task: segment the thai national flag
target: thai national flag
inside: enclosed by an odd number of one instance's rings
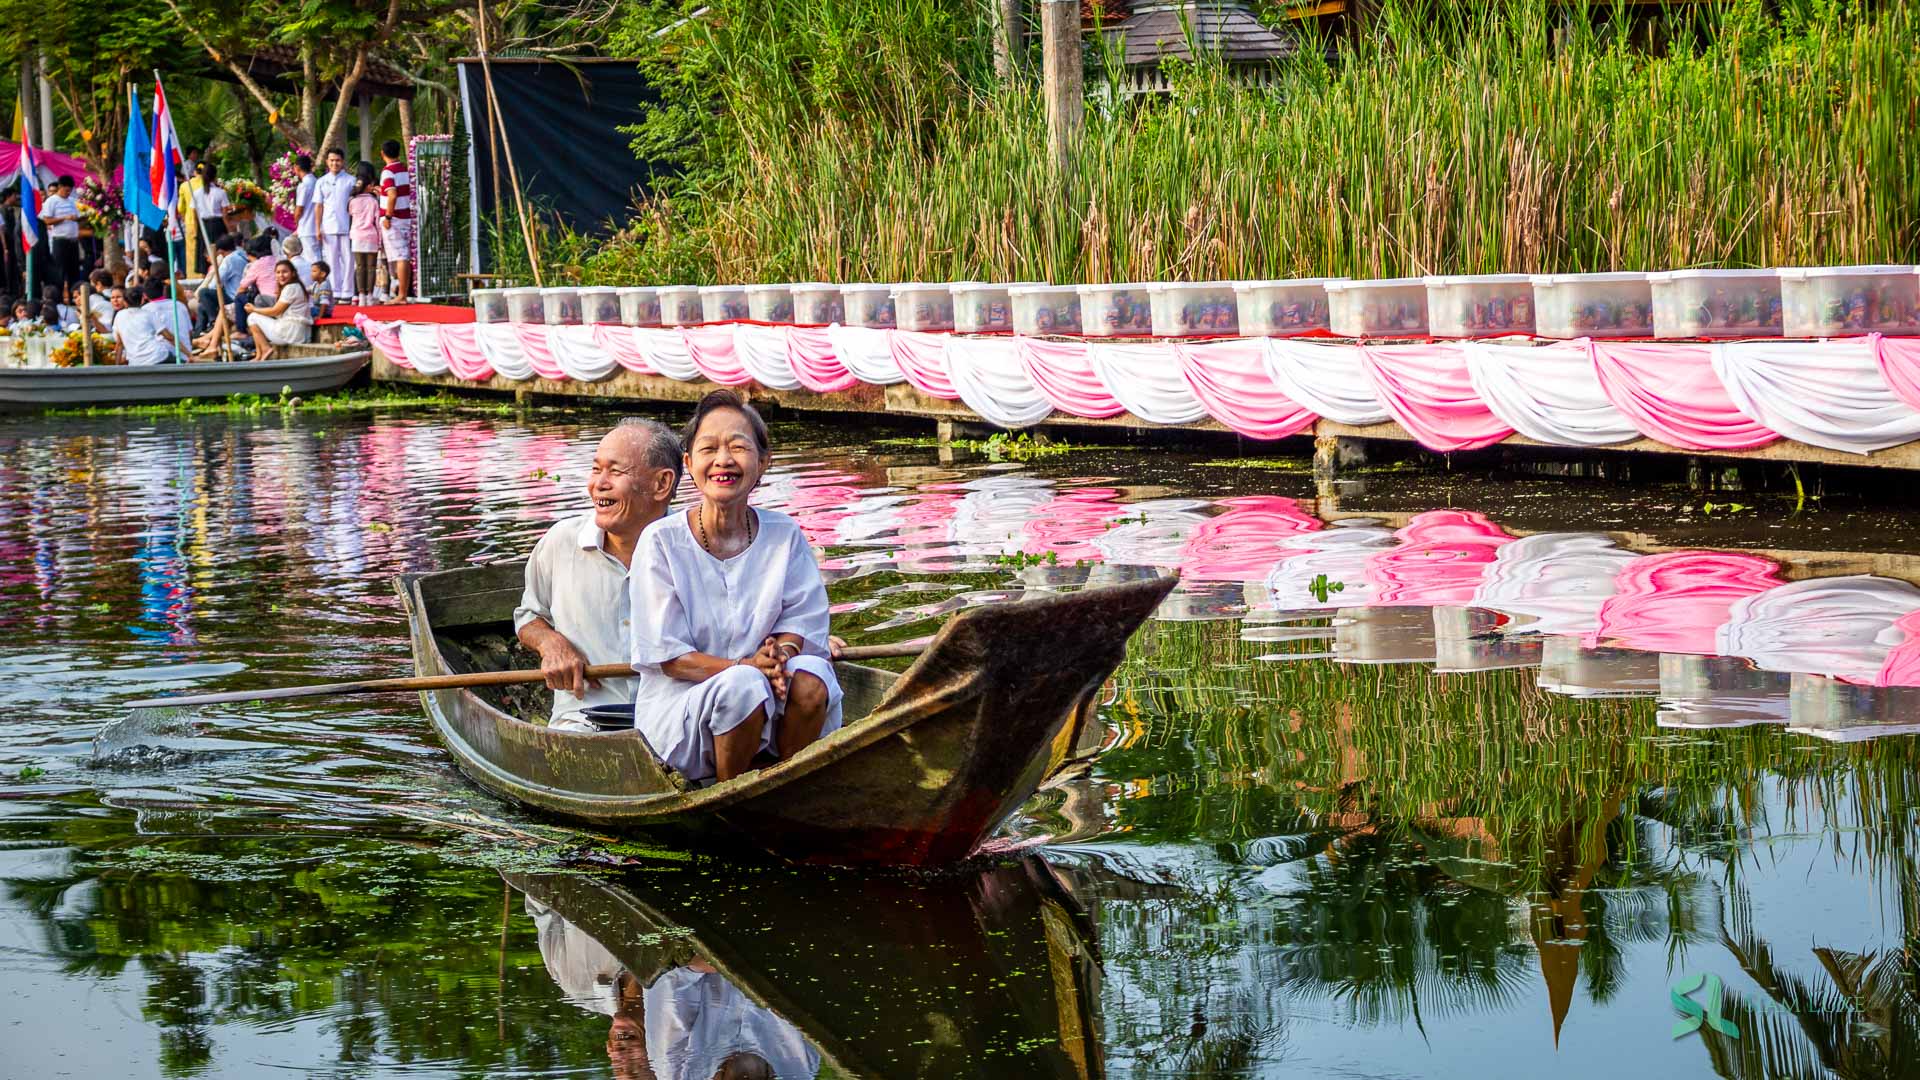
[[[22,140],[18,169],[21,197],[22,247],[29,251],[40,242],[42,230],[39,215],[42,198],[40,179],[38,173],[38,159],[31,144]]]
[[[177,227],[178,193],[178,169],[183,159],[162,86],[156,73],[155,99],[150,171],[149,176],[154,204],[167,215],[170,232]]]

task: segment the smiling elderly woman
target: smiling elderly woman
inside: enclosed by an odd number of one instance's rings
[[[842,694],[829,660],[828,600],[812,551],[799,527],[785,514],[749,507],[748,498],[769,464],[768,430],[757,412],[732,391],[718,390],[702,398],[682,437],[686,469],[701,498],[696,506],[657,521],[642,535],[631,578],[633,661],[637,673],[636,724],[659,756],[691,781],[728,780],[772,757],[787,758],[841,723]]]

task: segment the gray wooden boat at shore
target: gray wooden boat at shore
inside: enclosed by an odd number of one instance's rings
[[[337,390],[348,384],[369,362],[370,352],[362,350],[328,355],[269,360],[141,366],[105,365],[64,368],[0,368],[0,408],[21,409],[174,402],[189,399],[217,399],[249,394],[273,398],[285,393],[306,394]]]

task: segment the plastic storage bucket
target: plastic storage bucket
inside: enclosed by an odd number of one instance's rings
[[[1330,327],[1327,285],[1328,281],[1346,281],[1348,278],[1308,278],[1300,279],[1234,282],[1237,304],[1239,333],[1250,336],[1286,336],[1328,331]]]
[[[1610,272],[1602,273],[1533,276],[1535,333],[1550,338],[1647,338],[1653,335],[1651,276],[1643,272]]]
[[[1233,282],[1201,282],[1197,283],[1161,283],[1150,286],[1153,334],[1160,337],[1231,336],[1240,333],[1239,296]]]
[[[1043,284],[1009,287],[1008,292],[1014,332],[1030,336],[1056,334],[1079,335],[1082,331],[1082,310],[1079,294],[1075,286]]]
[[[1531,275],[1523,274],[1430,276],[1423,279],[1426,286],[1429,334],[1437,337],[1468,338],[1531,335],[1535,332],[1534,298]]]
[[[1428,337],[1427,289],[1422,278],[1333,281],[1324,284],[1328,297],[1330,330],[1337,335],[1356,338],[1375,337]]]
[[[619,298],[621,323],[631,326],[659,326],[661,322],[661,304],[658,290],[653,287],[622,287],[615,290]]]
[[[793,323],[794,306],[792,287],[786,284],[758,284],[745,287],[747,302],[748,317],[755,321],[769,323]]]
[[[1867,334],[1908,335],[1920,334],[1920,271],[1908,264],[1810,268],[1783,268],[1779,270],[1784,334],[1790,337],[1826,337]]]
[[[1748,270],[1683,270],[1650,274],[1656,336],[1663,338],[1736,338],[1781,336],[1783,325],[1780,277],[1774,269]]]

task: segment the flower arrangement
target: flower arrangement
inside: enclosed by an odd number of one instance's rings
[[[229,204],[233,209],[244,212],[249,215],[260,214],[271,214],[275,207],[266,190],[253,181],[243,178],[221,179],[221,184],[226,190]]]
[[[301,148],[290,146],[286,152],[269,164],[267,190],[271,198],[273,219],[280,228],[294,229],[297,223],[297,194],[300,178],[295,166],[296,156],[308,152]]]
[[[49,353],[48,360],[53,366],[65,368],[84,365],[85,359],[85,346],[80,330],[68,334],[65,341]],[[116,365],[124,362],[117,349],[114,339],[107,335],[96,333],[91,335],[95,364]]]
[[[90,176],[77,188],[74,196],[77,209],[83,223],[98,235],[119,227],[126,217],[121,188],[119,184],[110,180],[104,184]]]

